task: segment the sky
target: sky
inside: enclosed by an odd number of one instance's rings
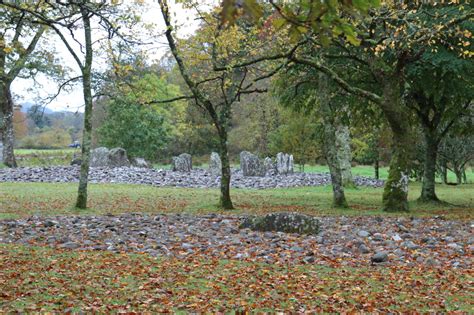
[[[81,81],[77,80],[75,85],[67,90],[62,90],[60,94],[50,103],[46,101],[49,96],[54,95],[58,92],[58,82],[50,79],[46,75],[39,74],[36,79],[36,82],[30,79],[25,79],[17,78],[12,85],[12,91],[16,103],[20,104],[28,102],[29,103],[39,104],[49,109],[56,111],[66,110],[83,112],[83,99]],[[153,45],[148,46],[151,59],[159,60],[166,53],[168,48],[166,40],[163,34],[165,28],[158,2],[150,0],[143,8],[142,20],[147,23],[157,23],[156,35],[153,39]],[[184,9],[181,5],[172,3],[170,9],[174,24],[179,26],[178,36],[184,37],[194,33],[198,25],[194,10]],[[61,63],[72,70],[68,77],[74,77],[80,74],[77,64],[57,35],[50,33],[47,37],[43,37],[42,41],[38,44],[53,49],[57,58],[61,60]],[[104,58],[99,56],[94,56],[94,63],[93,68],[97,70],[104,70],[106,62]],[[93,37],[98,38],[100,35],[100,31],[94,31]],[[81,33],[79,32],[77,37],[80,38]]]

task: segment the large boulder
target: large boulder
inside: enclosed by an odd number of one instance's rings
[[[255,155],[247,151],[242,151],[240,154],[240,167],[244,176],[265,176],[265,169],[262,161]]]
[[[297,213],[284,213],[273,213],[262,216],[255,216],[246,218],[240,226],[240,228],[248,228],[255,231],[274,231],[287,233],[310,234],[314,235],[319,233],[320,229],[320,221],[314,217]]]
[[[134,157],[131,162],[134,167],[143,168],[148,168],[150,167],[148,162],[143,158],[138,157]]]
[[[114,148],[109,151],[108,158],[109,159],[108,164],[109,167],[128,167],[130,166],[130,162],[128,159],[126,150],[122,148]]]
[[[172,158],[172,169],[173,171],[182,172],[190,172],[192,169],[192,157],[190,154],[184,153]]]
[[[92,167],[108,167],[109,165],[109,151],[110,150],[105,147],[100,147],[93,150],[91,150],[90,165]]]
[[[214,152],[212,152],[210,156],[209,166],[209,170],[212,176],[221,176],[222,174],[222,165],[220,157],[218,153]]]
[[[286,175],[287,174],[292,174],[294,171],[293,155],[287,154],[281,152],[277,154],[276,161],[276,166],[278,174]]]
[[[265,171],[265,174],[268,175],[272,176],[276,174],[277,172],[276,164],[271,157],[266,157],[263,162]]]

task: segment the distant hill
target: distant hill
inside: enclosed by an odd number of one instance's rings
[[[22,106],[21,111],[25,113],[32,107],[36,104],[35,103],[26,101],[20,104]],[[44,113],[46,114],[50,114],[56,112],[56,111],[47,107],[44,109]]]

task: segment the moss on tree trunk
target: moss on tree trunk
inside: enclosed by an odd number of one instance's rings
[[[15,158],[14,151],[15,139],[13,121],[13,102],[10,89],[10,84],[3,84],[0,88],[0,98],[2,114],[2,131],[3,153],[3,162],[6,166],[11,167],[17,167],[17,163]]]
[[[93,54],[92,47],[91,28],[89,14],[85,9],[81,7],[81,11],[84,27],[86,53],[84,66],[81,66],[83,85],[83,91],[85,107],[84,114],[84,124],[82,150],[82,160],[80,174],[77,200],[76,201],[76,207],[82,209],[87,208],[88,190],[87,191],[88,183],[88,177],[90,162],[90,155],[92,135],[92,116],[93,104],[92,95],[91,72]]]
[[[436,164],[438,147],[438,142],[435,135],[431,132],[425,129],[425,138],[426,148],[424,165],[423,176],[422,188],[421,193],[419,200],[424,202],[429,201],[439,201],[435,191]]]
[[[397,75],[392,76],[394,77],[388,78],[384,82],[382,109],[389,123],[393,135],[392,144],[392,154],[388,178],[384,187],[383,200],[383,210],[391,212],[409,211],[408,202],[408,189],[410,165],[412,153],[412,145],[410,137],[410,122],[408,113],[402,103],[400,81]]]

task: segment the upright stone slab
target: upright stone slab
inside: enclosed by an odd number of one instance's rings
[[[292,174],[294,171],[293,155],[287,154],[281,152],[277,154],[277,170],[278,174],[286,175],[287,174]]]
[[[182,172],[190,172],[192,169],[192,158],[190,154],[184,153],[172,158],[172,169],[173,171]]]
[[[109,150],[105,147],[100,147],[91,151],[90,166],[93,167],[108,167],[109,165]]]
[[[221,176],[222,174],[222,165],[220,157],[218,153],[214,152],[212,152],[210,156],[209,166],[209,170],[212,176]]]
[[[122,148],[114,148],[109,151],[109,156],[108,154],[109,159],[108,166],[111,167],[128,167],[130,166],[130,162],[128,159],[126,150]]]
[[[3,163],[3,143],[4,142],[0,141],[0,163]]]
[[[265,169],[262,161],[255,155],[254,155],[247,151],[242,151],[240,154],[240,167],[244,176],[265,176]]]
[[[133,158],[131,163],[134,167],[143,168],[148,168],[150,167],[148,163],[144,158],[136,157],[137,158]]]
[[[270,175],[272,176],[276,174],[277,172],[276,165],[272,158],[268,157],[266,157],[263,162],[265,171],[265,175]]]

